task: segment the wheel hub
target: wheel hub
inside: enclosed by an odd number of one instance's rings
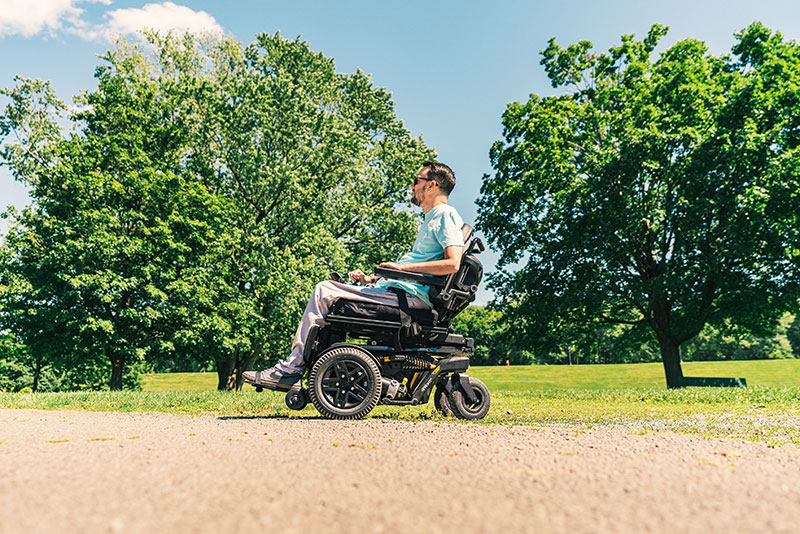
[[[360,362],[349,360],[340,360],[333,365],[322,375],[322,393],[333,406],[343,409],[349,409],[359,405],[366,400],[369,395],[369,387],[367,371]]]

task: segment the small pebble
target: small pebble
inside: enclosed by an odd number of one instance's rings
[[[513,411],[511,410],[507,410],[507,414],[513,414]]]

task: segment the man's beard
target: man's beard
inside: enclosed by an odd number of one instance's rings
[[[421,206],[421,198],[420,200],[415,192],[412,192],[412,196],[411,200],[412,204],[416,205],[417,206]]]

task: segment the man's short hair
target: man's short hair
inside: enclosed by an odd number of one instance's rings
[[[423,163],[423,168],[429,168],[427,177],[436,181],[441,191],[448,196],[455,186],[456,180],[454,173],[448,165],[441,163],[428,160]]]

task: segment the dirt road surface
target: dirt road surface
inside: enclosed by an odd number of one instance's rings
[[[771,448],[765,444],[662,433],[639,434],[625,429],[583,429],[579,427],[509,427],[443,422],[410,422],[375,420],[340,423],[318,419],[229,418],[141,414],[16,410],[0,410],[0,532],[5,534],[51,532],[128,533],[177,532],[451,532],[623,533],[644,532],[798,532],[800,528],[800,450],[790,446]]]

